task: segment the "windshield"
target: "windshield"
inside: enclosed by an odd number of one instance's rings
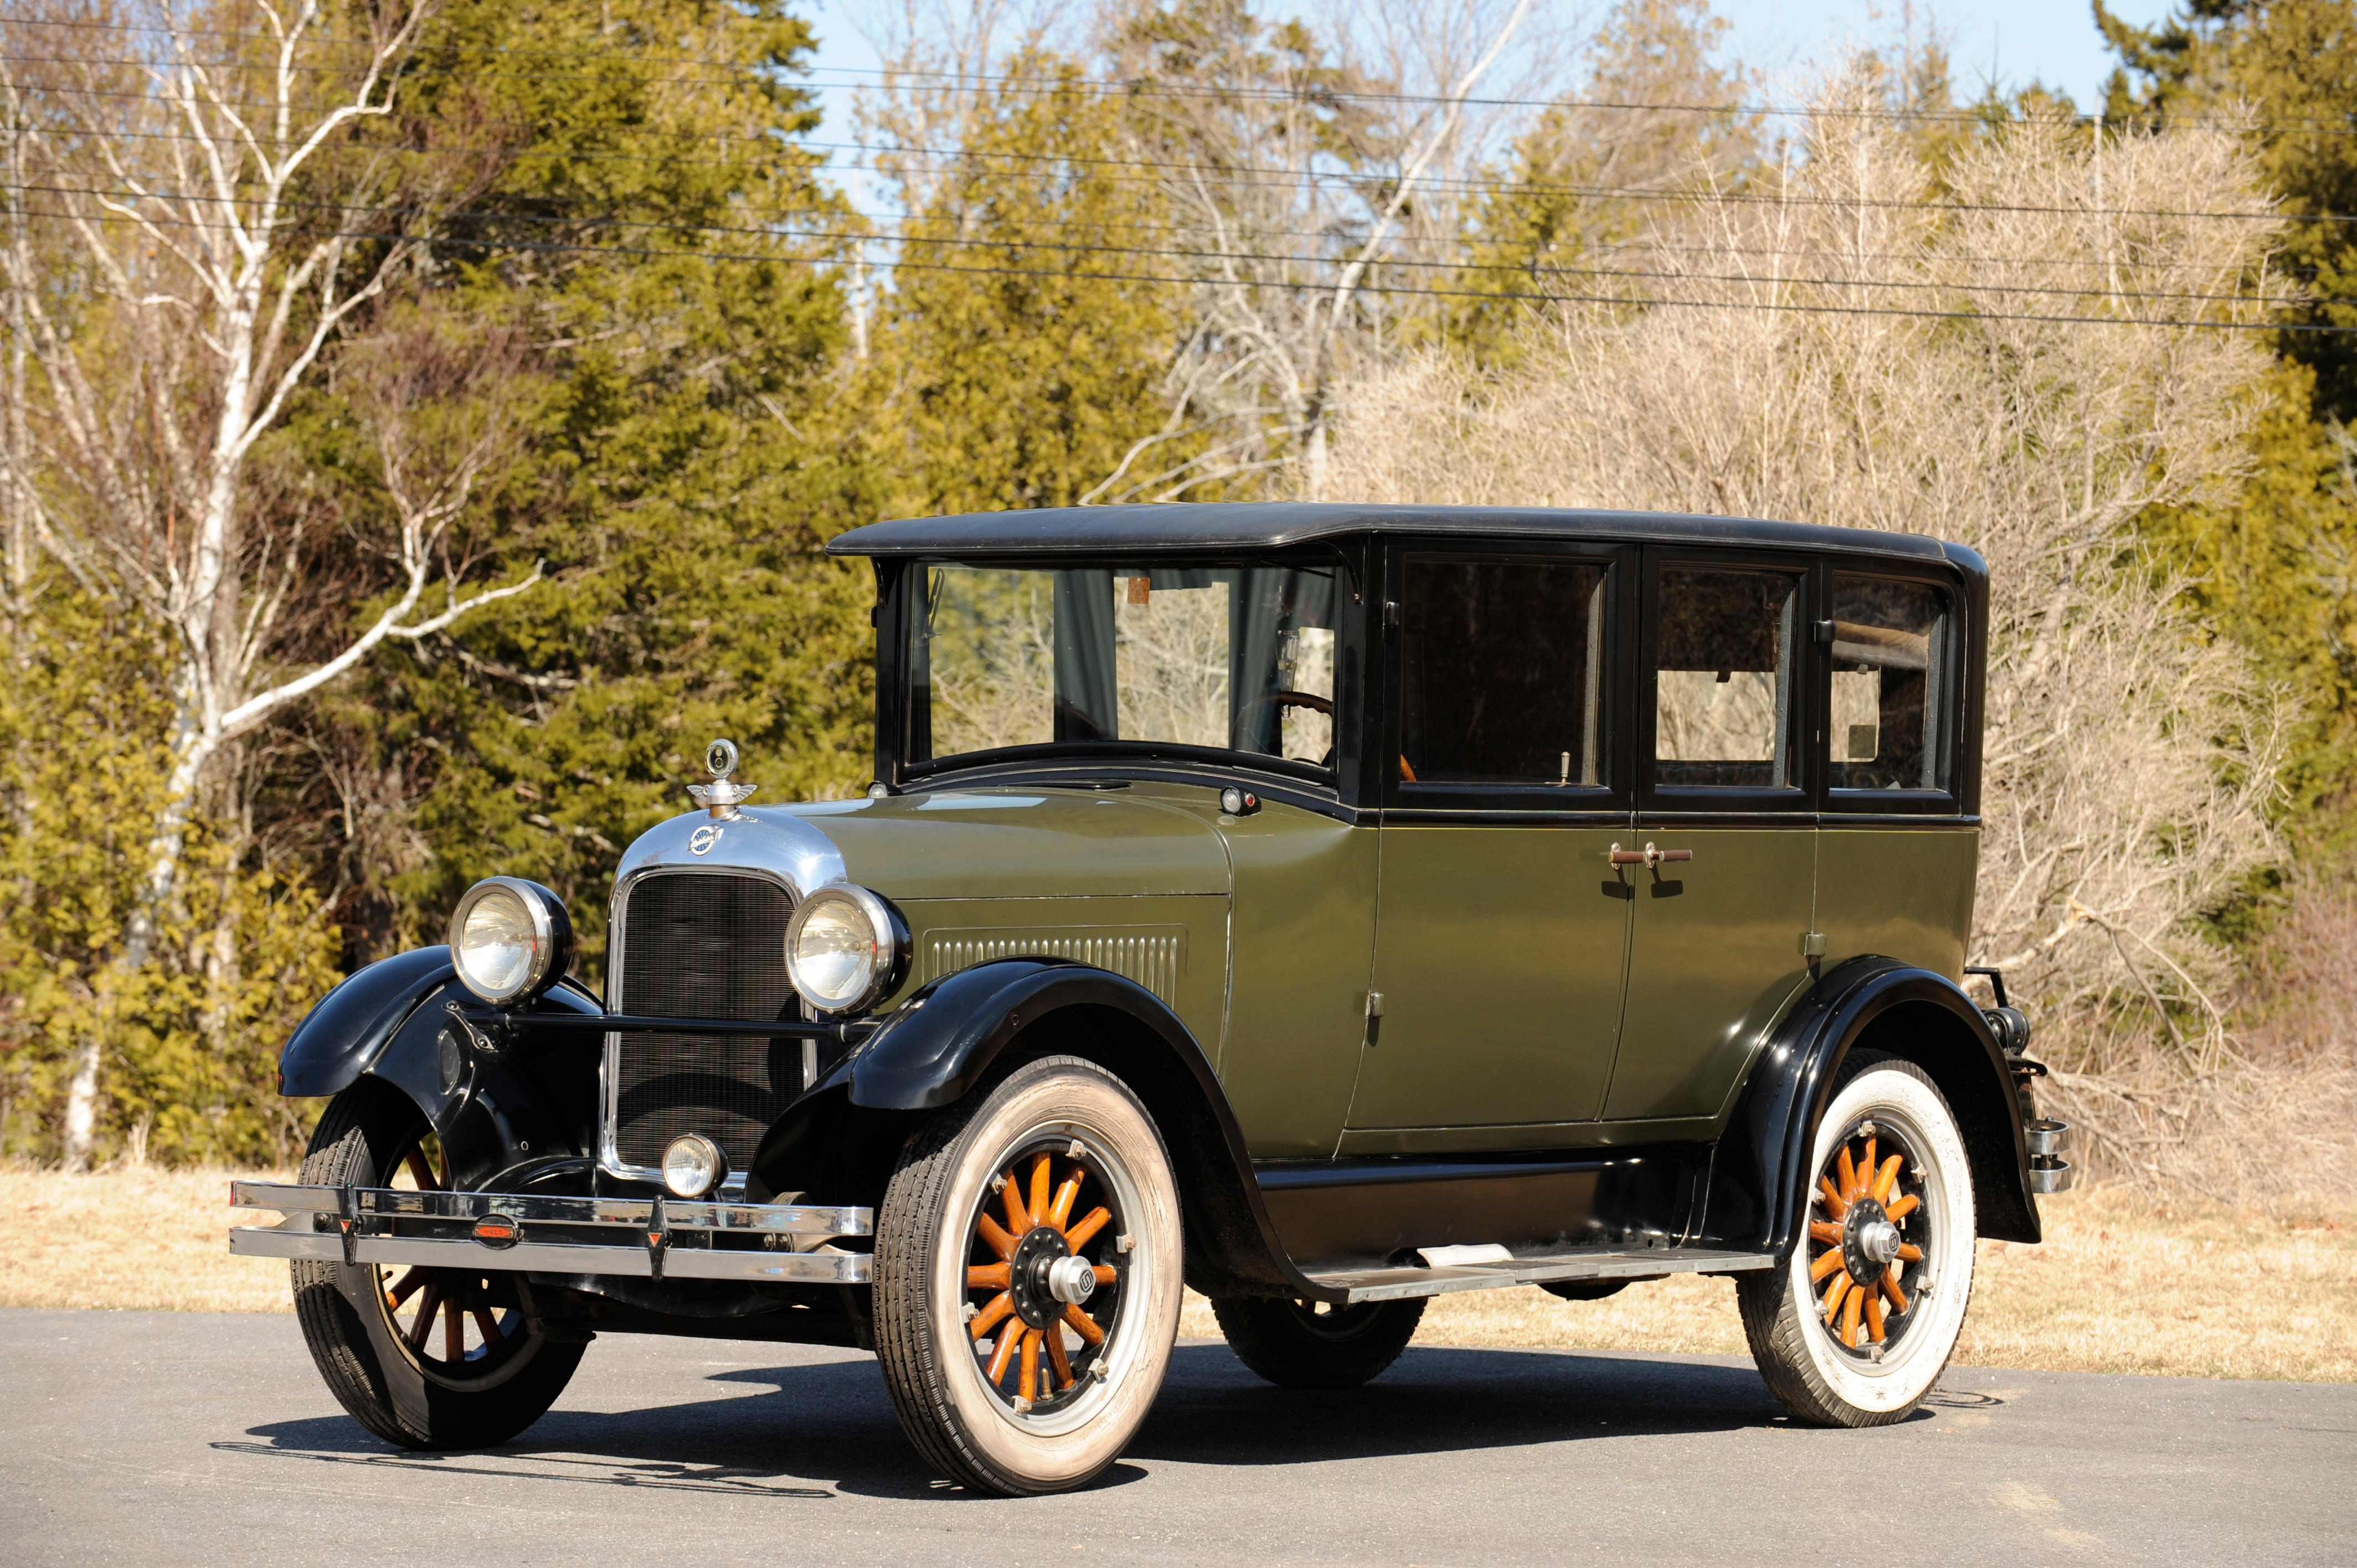
[[[922,565],[912,660],[912,762],[1025,746],[1099,742],[1158,743],[1242,751],[1331,768],[1335,739],[1337,567],[1252,564],[1189,565],[1138,564],[1057,570],[940,561]]]

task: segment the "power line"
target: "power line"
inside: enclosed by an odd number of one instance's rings
[[[1825,207],[1895,211],[1996,212],[2067,216],[2294,223],[2357,224],[2357,214],[2115,208],[2074,205],[1887,199],[1722,190],[1678,192],[1635,187],[1590,186],[1507,180],[1426,178],[1418,180],[1419,188],[1464,194],[1556,195],[1673,203]],[[1342,170],[1258,168],[1248,170],[1156,159],[1104,157],[946,147],[873,148],[863,144],[801,140],[771,144],[780,159],[801,150],[879,152],[885,156],[944,158],[1155,171],[1144,176],[1102,176],[1110,182],[1164,186],[1172,174],[1210,174],[1213,184],[1249,188],[1293,185],[1382,185],[1385,179]],[[378,148],[371,150],[416,156],[506,151],[518,157],[534,156],[527,149],[457,145],[427,149]],[[634,130],[624,133],[695,143],[754,139],[704,132]],[[889,164],[854,159],[823,166],[891,173]],[[206,141],[190,132],[135,134],[154,140]]]
[[[1684,113],[1733,117],[1825,118],[1986,125],[1990,116],[1970,108],[1921,109],[1849,108],[1770,103],[1670,103],[1598,100],[1465,97],[1393,91],[1191,86],[1132,79],[1038,77],[1005,73],[767,64],[705,57],[620,56],[599,50],[552,50],[457,44],[447,50],[458,55],[561,59],[627,59],[633,64],[715,68],[730,77],[760,76],[786,70],[891,81],[911,79],[955,87],[969,85],[1043,91],[1065,91],[1074,87],[1121,96],[1167,96],[1278,102],[1319,101],[1431,104],[1455,102],[1477,107],[1594,110],[1601,112]],[[184,38],[210,38],[276,43],[275,35],[27,17],[17,25],[95,29]],[[2202,128],[2357,135],[2357,124],[2322,121],[2249,121],[2166,117],[2170,124]],[[2108,124],[2101,113],[2073,113],[2072,123],[2085,125]],[[863,82],[807,82],[819,90],[862,86]],[[359,67],[324,65],[297,69],[355,71]],[[148,65],[151,61],[98,59],[91,62]],[[496,73],[548,80],[551,73]],[[56,57],[55,63],[80,63],[80,57]]]
[[[1378,262],[1384,268],[1527,276],[1532,274],[1661,280],[1778,286],[1950,291],[1959,285],[1941,280],[1699,273],[1675,269],[1607,268],[1561,264],[1538,269],[1521,264],[1400,258]],[[958,235],[936,236],[902,231],[897,238],[902,248],[924,246],[1289,264],[1313,268],[1342,264],[1348,258],[1317,254],[1107,244],[1067,240],[1026,240]],[[781,231],[770,227],[523,213],[459,211],[439,215],[441,223],[562,223],[585,230],[604,229],[764,237],[802,242],[866,242],[874,237],[862,231]],[[2308,302],[2248,295],[2138,289],[1982,284],[1972,288],[1975,294],[2248,305],[2265,308],[2291,308]],[[282,202],[284,209],[363,214],[406,211],[406,206],[314,201]],[[0,184],[0,190],[120,199],[131,193],[78,187]],[[167,192],[152,192],[145,198],[163,202],[187,199]],[[1501,297],[1485,291],[1467,291],[1480,297]],[[212,199],[199,197],[195,202],[213,206]]]
[[[1369,292],[1425,297],[1547,304],[1581,304],[1631,307],[1756,310],[1782,314],[1875,317],[1966,322],[2007,322],[2090,326],[2136,326],[2172,328],[2357,334],[2357,328],[2305,323],[2247,322],[2114,316],[2072,316],[2031,312],[2003,312],[1579,294],[1556,291],[1474,291],[1379,284],[1366,286]],[[597,246],[561,242],[360,231],[329,232],[326,237],[448,248],[771,263],[787,258],[767,253],[639,246]],[[1194,286],[1220,281],[1193,276],[912,262],[896,261],[894,270],[1085,281],[1126,282]],[[1324,293],[1333,286],[1329,282],[1255,279],[1255,286]],[[219,230],[228,226],[181,219],[146,220],[167,227]],[[29,218],[62,222],[64,214],[27,214]]]

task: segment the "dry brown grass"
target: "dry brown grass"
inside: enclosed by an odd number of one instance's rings
[[[2123,1191],[2099,1191],[2048,1200],[2049,1241],[2038,1248],[1983,1243],[1975,1299],[1957,1359],[1967,1365],[2194,1376],[2357,1381],[2357,1212],[2316,1212],[2295,1218],[2164,1208]],[[77,1177],[23,1165],[0,1165],[0,1306],[271,1312],[290,1310],[285,1264],[227,1254],[226,1172],[121,1168]],[[1688,1278],[1638,1285],[1601,1303],[1568,1305],[1533,1288],[1443,1296],[1428,1310],[1417,1339],[1425,1344],[1742,1354],[1745,1348],[1730,1282]],[[1216,1337],[1208,1305],[1190,1295],[1181,1332]],[[2294,1310],[2252,1313],[2253,1284]]]

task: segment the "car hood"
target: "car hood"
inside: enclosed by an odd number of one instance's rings
[[[961,790],[745,810],[738,821],[717,822],[696,811],[658,825],[633,843],[623,858],[618,881],[654,867],[755,869],[780,875],[801,893],[830,881],[852,881],[897,900],[1228,894],[1232,884],[1225,845],[1215,827],[1196,814],[1132,791],[1006,788]]]

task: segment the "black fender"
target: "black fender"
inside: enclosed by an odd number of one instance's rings
[[[1805,1170],[1835,1073],[1851,1048],[1862,1046],[1889,1052],[1921,1067],[1941,1090],[1958,1121],[1970,1161],[1980,1236],[2033,1243],[2041,1240],[2040,1218],[2028,1183],[2028,1152],[2010,1074],[1997,1041],[1977,1005],[1948,977],[1888,958],[1862,956],[1829,970],[1758,1055],[1714,1157],[1700,1239],[1706,1244],[1787,1255],[1803,1219]]]
[[[952,1104],[969,1092],[1012,1047],[1026,1056],[1063,1052],[1095,1061],[1122,1079],[1144,1101],[1163,1133],[1179,1188],[1190,1285],[1211,1295],[1275,1295],[1340,1303],[1342,1293],[1313,1283],[1293,1266],[1269,1218],[1239,1125],[1206,1054],[1181,1020],[1153,993],[1123,976],[1071,961],[1025,958],[996,961],[958,972],[925,986],[826,1074],[772,1126],[752,1159],[748,1196],[757,1199],[823,1184],[823,1170],[861,1173],[827,1197],[878,1202],[894,1155],[921,1113]]]
[[[572,1034],[496,1037],[469,1028],[450,1012],[453,1005],[479,1010],[480,1004],[457,979],[447,946],[400,953],[358,971],[337,986],[301,1021],[281,1053],[278,1079],[282,1096],[330,1097],[368,1078],[404,1094],[425,1114],[444,1146],[454,1183],[469,1190],[561,1174],[587,1178],[596,1134],[596,1065],[603,1037]],[[523,1010],[598,1015],[603,1007],[586,989],[567,977]]]

